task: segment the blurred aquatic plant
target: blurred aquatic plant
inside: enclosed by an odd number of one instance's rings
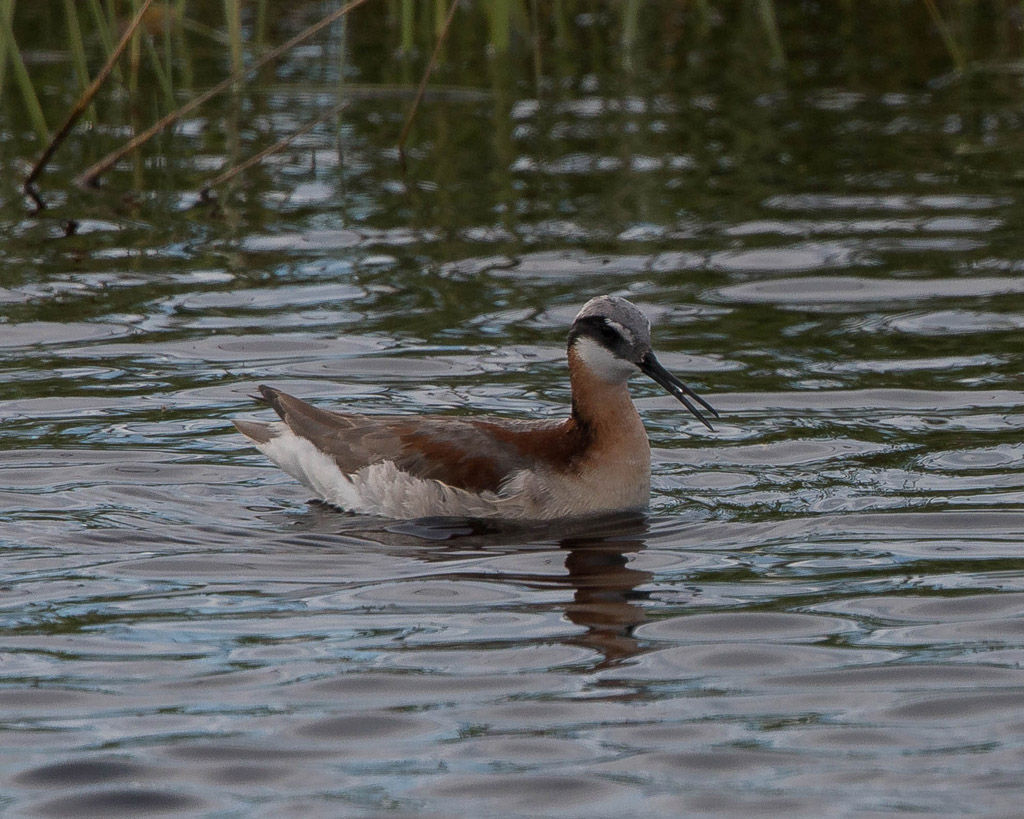
[[[187,0],[35,0],[31,3],[0,0],[0,94],[17,97],[38,140],[51,138],[42,94],[46,81],[34,75],[25,55],[41,42],[38,33],[17,22],[44,13],[62,31],[70,74],[67,85],[80,94],[68,118],[102,124],[105,135],[130,132],[123,143],[76,176],[79,184],[91,184],[125,158],[134,155],[155,136],[181,121],[221,93],[246,94],[247,83],[256,75],[272,81],[271,67],[288,51],[329,29],[339,57],[332,116],[353,88],[346,83],[345,55],[351,38],[365,47],[369,36],[378,38],[386,65],[377,81],[380,94],[394,94],[396,84],[411,100],[400,134],[393,135],[400,150],[426,133],[413,126],[432,69],[450,60],[490,60],[480,79],[498,101],[510,98],[501,88],[509,73],[522,71],[513,63],[516,53],[527,52],[539,102],[549,95],[572,60],[632,72],[652,65],[652,54],[667,67],[700,66],[709,38],[727,36],[735,43],[734,58],[749,66],[751,85],[786,81],[786,23],[791,25],[795,12],[787,11],[781,26],[777,0],[748,0],[725,5],[702,0],[669,0],[654,3],[631,0],[456,0],[355,0],[326,12],[321,0],[277,4],[262,0],[223,0],[222,4]],[[968,60],[963,10],[940,0],[914,0],[909,6],[933,25],[927,35],[940,37],[957,69]],[[220,81],[197,88],[196,65],[218,64]],[[311,18],[317,21],[271,49],[277,30]],[[28,181],[33,182],[68,132],[61,126]],[[871,14],[905,15],[907,4],[871,3]],[[365,4],[368,10],[356,22],[330,30],[349,10]],[[233,157],[248,169],[269,155],[266,147],[258,146],[249,157]],[[105,63],[100,86],[89,76],[100,59]],[[292,144],[302,125],[278,143]],[[107,147],[98,138],[85,155]],[[466,22],[449,29],[457,11]],[[856,4],[845,4],[846,16],[853,19]],[[843,28],[856,36],[856,22]],[[124,45],[120,42],[140,14]],[[46,48],[57,48],[50,36]]]

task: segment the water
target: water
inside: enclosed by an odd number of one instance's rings
[[[753,816],[1017,816],[1024,754],[1024,415],[1019,173],[1021,33],[995,4],[964,5],[948,22],[968,69],[959,75],[924,6],[801,4],[776,8],[785,64],[780,68],[757,9],[644,11],[624,48],[613,12],[542,14],[543,45],[536,52],[517,17],[509,55],[487,54],[483,9],[465,9],[410,143],[407,179],[394,148],[430,38],[412,58],[397,56],[401,25],[371,9],[112,173],[102,193],[71,189],[67,180],[122,138],[122,124],[155,112],[111,97],[99,107],[109,126],[75,134],[42,183],[50,209],[30,218],[15,185],[21,162],[39,150],[10,83],[0,110],[0,396],[0,802],[10,816]],[[600,292],[625,293],[651,314],[661,360],[709,398],[724,416],[712,434],[651,383],[634,384],[655,452],[651,514],[527,530],[484,528],[461,521],[390,521],[349,516],[309,503],[307,493],[246,446],[226,420],[261,410],[246,396],[262,381],[322,404],[376,411],[556,416],[565,411],[564,333],[578,305]],[[53,123],[72,101],[58,4],[21,4],[15,24]],[[340,140],[326,124],[204,206],[195,194],[215,169],[248,156],[334,104],[342,64],[347,82]],[[201,88],[222,77],[228,57],[192,32],[193,80]],[[324,11],[317,2],[269,13],[267,40],[278,43]]]

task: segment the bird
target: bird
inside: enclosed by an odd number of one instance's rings
[[[323,410],[271,386],[259,385],[256,399],[273,409],[281,420],[273,422],[234,419],[234,426],[269,459],[327,503],[352,513],[407,520],[431,517],[481,518],[528,522],[578,518],[623,512],[641,512],[649,507],[651,463],[649,440],[626,383],[637,371],[648,376],[674,396],[710,430],[715,429],[695,403],[717,419],[719,412],[661,365],[651,347],[651,325],[644,313],[626,298],[604,294],[588,300],[575,317],[568,335],[567,353],[572,409],[565,420],[425,415],[371,415]]]

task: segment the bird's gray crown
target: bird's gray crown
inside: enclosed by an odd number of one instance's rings
[[[633,361],[638,361],[641,356],[650,349],[650,323],[644,314],[633,304],[622,297],[606,295],[593,298],[586,303],[576,316],[569,337],[570,346],[581,336],[593,338],[618,356]]]

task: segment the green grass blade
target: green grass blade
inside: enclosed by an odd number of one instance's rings
[[[932,19],[951,57],[957,71],[962,72],[966,69],[966,62],[963,51],[958,45],[951,26],[942,17],[934,0],[925,0],[925,4]]]
[[[2,98],[4,84],[7,66],[7,42],[6,37],[0,37],[0,98]],[[13,15],[14,5],[14,0],[0,0],[0,15],[5,22],[9,25]]]
[[[402,0],[401,9],[401,49],[404,54],[409,54],[413,51],[415,43],[415,5],[414,0]]]
[[[785,66],[786,60],[777,23],[774,0],[758,0],[758,12],[767,37],[772,56],[772,67],[778,69]]]
[[[241,31],[241,13],[239,0],[224,0],[226,24],[229,39],[231,59],[231,73],[239,73],[243,68],[243,55]]]
[[[64,7],[68,30],[68,40],[80,92],[84,91],[90,85],[90,80],[82,30],[75,0],[64,0]],[[86,119],[95,122],[97,118],[95,107],[91,104],[85,114]]]
[[[620,38],[622,47],[622,57],[623,65],[628,69],[633,68],[633,51],[639,35],[639,19],[641,8],[641,0],[625,0],[622,7],[622,17]]]
[[[175,16],[176,23],[174,29],[174,40],[179,79],[178,86],[186,91],[191,92],[194,86],[193,60],[195,59],[195,49],[189,47],[186,31],[185,0],[177,0]]]
[[[49,141],[50,136],[43,112],[28,71],[14,37],[11,17],[4,13],[0,13],[0,37],[6,43],[4,47],[9,58],[13,73],[14,81],[20,91],[34,129],[44,143]]]
[[[103,46],[105,59],[109,59],[115,48],[114,30],[100,5],[98,0],[88,0],[88,6],[94,22],[95,29]],[[123,78],[119,69],[116,65],[112,73],[117,82],[122,83]]]
[[[151,60],[154,73],[165,97],[167,109],[172,111],[175,107],[175,100],[172,83],[169,75],[164,69],[160,55],[155,46],[152,37],[142,32],[141,36],[147,53]]]
[[[498,55],[508,53],[510,42],[512,7],[511,0],[494,0],[485,6],[488,13],[489,33],[489,43]]]

